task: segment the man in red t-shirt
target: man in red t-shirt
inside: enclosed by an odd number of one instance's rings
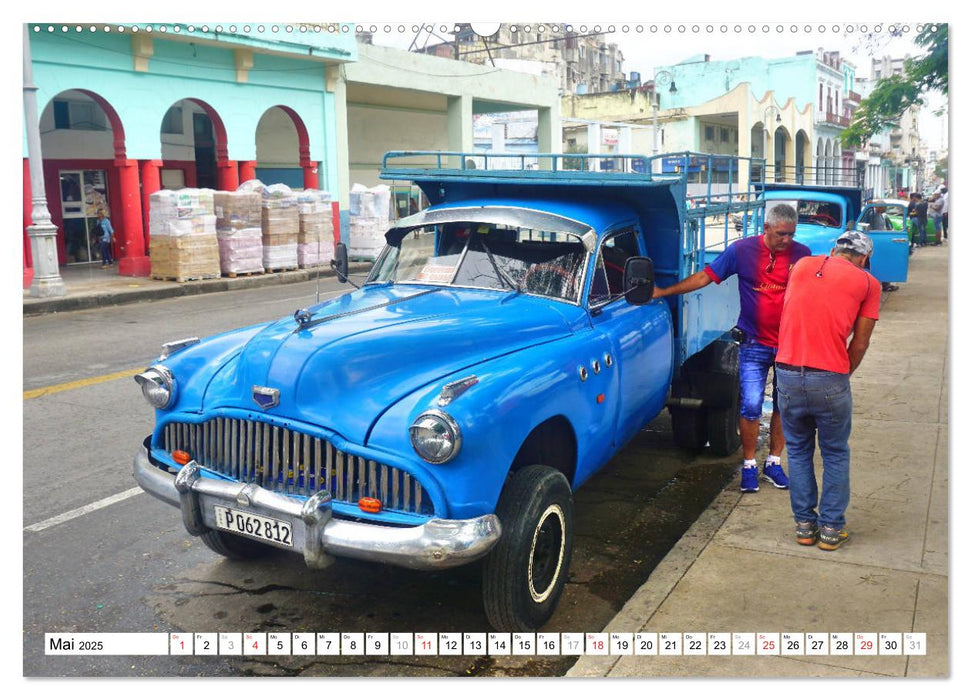
[[[798,261],[790,273],[780,325],[776,370],[782,425],[789,453],[790,500],[796,524],[797,543],[809,546],[816,544],[822,549],[835,550],[849,537],[845,527],[845,513],[850,497],[849,477],[852,404],[849,377],[863,359],[879,312],[881,284],[864,268],[873,251],[872,241],[860,231],[847,231],[839,237],[829,256],[811,256]],[[813,456],[817,435],[823,466],[822,490],[820,494],[814,471]]]

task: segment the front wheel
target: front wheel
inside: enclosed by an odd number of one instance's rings
[[[206,546],[214,552],[227,558],[236,560],[257,559],[270,553],[275,549],[271,546],[245,537],[213,529],[199,536]]]
[[[547,465],[533,465],[524,468],[512,475],[501,493],[497,511],[503,530],[499,541],[485,560],[483,570],[483,596],[485,611],[490,624],[498,631],[535,631],[551,617],[562,593],[569,570],[573,541],[573,505],[571,488],[565,476]]]

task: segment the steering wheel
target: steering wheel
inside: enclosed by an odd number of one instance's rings
[[[561,291],[567,288],[572,279],[571,273],[561,266],[554,263],[539,263],[529,268],[523,276],[522,283],[524,287],[529,288],[533,275],[542,272],[550,272],[554,273],[561,278],[560,287]]]
[[[838,226],[836,219],[828,214],[822,213],[817,213],[814,217],[817,221],[825,225],[830,226]]]

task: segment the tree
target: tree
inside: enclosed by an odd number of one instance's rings
[[[916,45],[927,50],[924,55],[907,59],[904,64],[903,74],[888,76],[877,81],[871,94],[863,100],[854,115],[854,122],[840,134],[843,147],[860,147],[875,134],[898,125],[901,117],[908,109],[924,105],[927,91],[938,91],[947,96],[948,90],[948,28],[946,24],[934,25],[928,24],[923,27],[914,40]]]

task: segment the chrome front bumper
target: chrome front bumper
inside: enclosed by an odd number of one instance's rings
[[[332,518],[332,496],[326,491],[321,491],[305,501],[270,491],[256,485],[205,477],[196,462],[189,462],[176,476],[152,464],[146,447],[142,446],[135,457],[133,471],[136,482],[147,492],[165,502],[180,508],[187,531],[197,536],[216,528],[213,506],[220,505],[290,522],[293,529],[293,547],[280,546],[285,550],[302,552],[308,567],[319,569],[330,565],[333,555],[392,564],[414,569],[431,570],[455,567],[486,555],[499,538],[501,530],[497,516],[490,514],[467,520],[432,519],[417,527],[392,527]]]

